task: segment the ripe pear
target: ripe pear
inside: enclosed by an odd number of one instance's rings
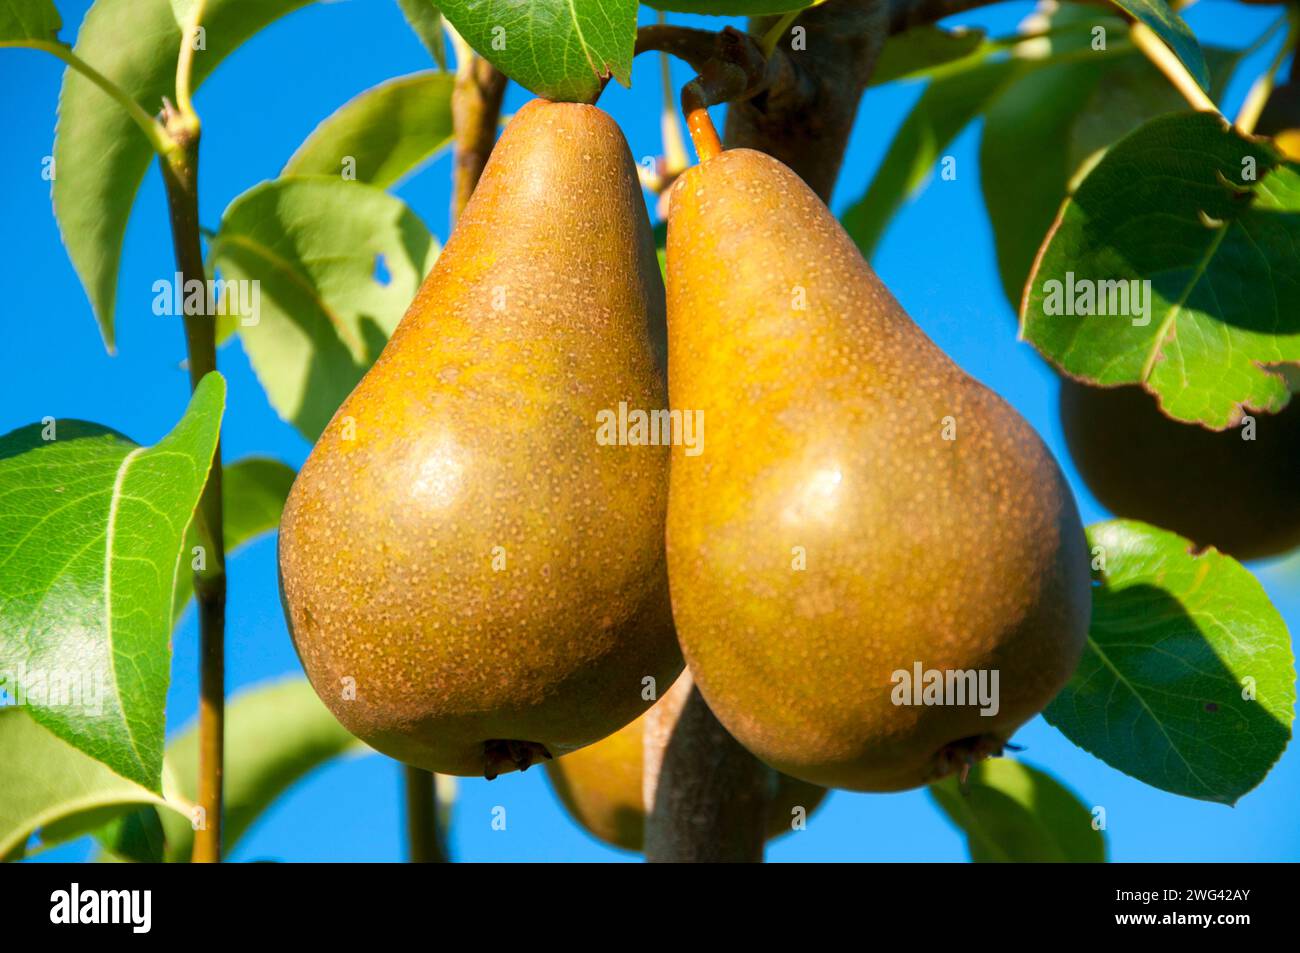
[[[616,848],[638,852],[643,849],[647,797],[653,798],[654,791],[644,791],[646,746],[654,747],[656,733],[666,742],[692,689],[691,680],[683,675],[650,711],[604,740],[546,764],[547,773],[556,794],[571,816],[593,836]],[[771,771],[766,830],[769,840],[792,830],[795,809],[802,808],[805,820],[818,808],[826,793],[826,789]]]
[[[685,173],[672,190],[667,251],[670,405],[675,413],[702,413],[705,437],[695,456],[673,447],[667,537],[674,620],[687,662],[711,711],[739,741],[771,767],[819,786],[891,792],[918,786],[1001,749],[1013,731],[1045,706],[1072,675],[1081,654],[1090,616],[1089,567],[1085,539],[1073,498],[1052,456],[1026,422],[998,396],[966,375],[920,330],[886,289],[825,205],[789,168],[762,153],[738,148],[720,152]],[[897,702],[916,665],[943,673],[998,673],[996,711],[976,703],[936,705]]]
[[[670,685],[682,666],[671,623],[663,539],[668,461],[666,447],[610,445],[597,439],[599,414],[619,407],[658,409],[665,401],[662,373],[652,354],[647,323],[663,320],[663,284],[632,157],[617,124],[594,106],[533,101],[517,113],[498,143],[452,236],[381,355],[328,425],[294,483],[282,515],[279,556],[283,599],[295,647],[317,693],[345,727],[375,748],[411,765],[447,774],[489,776],[578,749],[615,731],[644,711],[643,678]]]
[[[1280,554],[1300,545],[1300,479],[1295,468],[1300,460],[1300,400],[1293,399],[1278,415],[1255,414],[1249,430],[1238,427],[1218,432],[1168,419],[1160,410],[1155,399],[1138,386],[1102,389],[1067,380],[1062,381],[1060,412],[1067,443],[1078,471],[1099,501],[1118,516],[1135,518],[1174,531],[1201,545],[1211,545],[1238,558],[1249,559]]]

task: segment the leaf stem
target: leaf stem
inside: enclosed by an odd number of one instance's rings
[[[50,53],[87,78],[121,105],[147,138],[155,153],[164,157],[175,149],[175,144],[164,128],[133,98],[119,86],[83,60],[66,44],[56,41],[29,41],[19,44]]]
[[[786,13],[765,33],[760,41],[760,46],[765,56],[771,57],[777,45],[799,16],[802,10],[795,10]]]
[[[192,74],[195,49],[195,42],[205,12],[206,0],[195,0],[189,20],[184,26],[177,64],[175,96],[177,108],[182,115],[194,115],[191,96],[192,92]]]
[[[1300,28],[1300,12],[1290,8],[1282,19],[1271,27],[1269,33],[1273,32],[1284,22],[1288,23],[1286,36],[1280,48],[1268,67],[1254,82],[1234,122],[1235,126],[1243,133],[1248,135],[1253,133],[1272,93],[1276,83],[1276,75],[1289,55],[1295,52],[1297,41],[1297,32]]]
[[[204,823],[195,833],[192,857],[194,862],[220,862],[222,850],[222,793],[224,745],[224,637],[227,588],[223,531],[222,453],[220,441],[195,516],[206,552],[203,568],[194,572],[194,592],[198,607],[200,630],[199,766],[197,803],[204,813]],[[177,147],[160,162],[167,195],[176,266],[184,287],[194,280],[207,284],[199,226],[197,180],[200,125],[195,113],[182,113],[168,103],[165,108],[166,127]],[[216,369],[216,317],[210,306],[203,313],[184,316],[191,391],[206,373]],[[205,292],[203,300],[213,303]]]
[[[1197,111],[1221,114],[1214,102],[1204,91],[1175,53],[1158,35],[1139,20],[1131,25],[1131,39],[1138,48],[1166,77],[1190,105]]]

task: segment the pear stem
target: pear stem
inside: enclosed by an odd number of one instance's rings
[[[690,136],[695,148],[699,161],[703,163],[722,153],[723,147],[715,127],[708,113],[707,106],[699,81],[695,80],[687,84],[682,90],[682,108],[685,115]]]

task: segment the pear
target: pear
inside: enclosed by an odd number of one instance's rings
[[[1140,387],[1094,388],[1063,379],[1059,410],[1067,443],[1079,473],[1100,502],[1116,515],[1138,519],[1176,532],[1201,545],[1211,545],[1241,560],[1278,555],[1300,545],[1300,480],[1295,469],[1300,457],[1300,400],[1293,399],[1278,415],[1254,414],[1249,430],[1238,427],[1218,432],[1166,418],[1154,398]]]
[[[669,685],[682,667],[672,628],[663,540],[668,460],[666,447],[622,445],[598,438],[602,413],[663,407],[664,385],[649,342],[648,324],[663,321],[663,284],[632,157],[617,124],[594,106],[532,101],[509,122],[450,240],[377,361],[328,424],[293,485],[281,519],[279,556],[283,602],[296,649],[313,687],[342,724],[376,749],[408,764],[447,774],[488,776],[570,752],[612,733],[645,711],[643,680]]]
[[[714,154],[684,174],[672,189],[667,252],[670,405],[675,413],[701,415],[704,435],[694,453],[674,445],[666,531],[673,614],[687,663],[713,713],[740,742],[771,767],[819,786],[892,792],[921,785],[1003,748],[1013,731],[1045,706],[1071,676],[1080,657],[1090,617],[1089,557],[1075,502],[1052,456],[1026,422],[1004,401],[961,371],[908,317],[822,202],[790,169],[763,153],[738,148]],[[981,705],[973,681],[981,677],[993,701]]]
[[[653,798],[654,791],[644,791],[646,755],[667,742],[693,686],[690,678],[683,674],[650,711],[606,739],[546,764],[547,775],[560,802],[580,825],[599,840],[619,849],[638,852],[643,849],[647,798]],[[767,808],[766,835],[769,840],[794,829],[794,818],[809,818],[826,795],[825,789],[770,771]]]

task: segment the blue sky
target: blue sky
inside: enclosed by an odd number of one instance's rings
[[[188,396],[180,321],[151,313],[152,285],[174,271],[163,193],[156,167],[146,177],[127,236],[119,285],[117,356],[106,355],[88,304],[61,244],[41,168],[51,150],[61,65],[46,53],[0,49],[0,119],[6,132],[0,165],[0,288],[4,288],[6,346],[0,364],[0,433],[51,415],[101,421],[146,444],[159,439],[183,412]],[[195,96],[204,127],[200,169],[202,222],[214,228],[229,201],[277,171],[317,122],[365,87],[432,65],[392,0],[346,0],[309,7],[277,23],[230,56]],[[922,328],[966,370],[1008,399],[1047,440],[1069,476],[1087,523],[1107,516],[1074,474],[1059,431],[1053,374],[1028,345],[1016,341],[1014,316],[998,285],[991,237],[979,192],[976,130],[968,130],[951,150],[959,170],[955,181],[934,180],[896,219],[873,260],[878,272]],[[1106,806],[1114,860],[1300,860],[1294,797],[1300,785],[1300,754],[1294,744],[1264,783],[1232,809],[1160,792],[1107,767],[1037,718],[1018,735],[1023,760],[1051,771],[1090,804]],[[231,859],[396,860],[403,856],[400,769],[388,759],[372,755],[328,765],[295,788],[245,837]],[[496,780],[460,780],[451,843],[458,860],[635,860],[597,844],[566,818],[539,770]],[[965,843],[921,791],[884,796],[835,792],[807,827],[770,846],[770,860],[964,860]],[[283,621],[276,589],[275,541],[270,535],[237,554],[230,567],[227,674],[230,691],[300,670]],[[237,342],[221,351],[220,365],[230,385],[224,437],[226,459],[265,453],[301,466],[310,446],[272,411]],[[837,213],[860,195],[920,87],[894,85],[867,94],[833,204]],[[611,84],[600,103],[622,124],[636,157],[659,153],[657,63],[643,56],[635,64],[633,92]],[[1279,9],[1201,0],[1187,16],[1200,38],[1236,48],[1251,42],[1277,17]],[[197,711],[197,628],[192,608],[176,633],[168,730],[179,730]],[[446,239],[450,160],[444,155],[396,191],[440,238]],[[1300,570],[1278,562],[1252,565],[1293,630],[1300,625]],[[1009,2],[961,19],[1007,34],[1032,6]],[[1229,91],[1227,110],[1234,111],[1272,50],[1247,62]],[[60,0],[65,39],[72,39],[89,3]],[[49,852],[50,859],[81,859],[91,852],[85,841]],[[505,108],[517,109],[529,95],[512,85]],[[492,810],[506,807],[507,830],[492,830]],[[678,83],[690,77],[678,63]]]

